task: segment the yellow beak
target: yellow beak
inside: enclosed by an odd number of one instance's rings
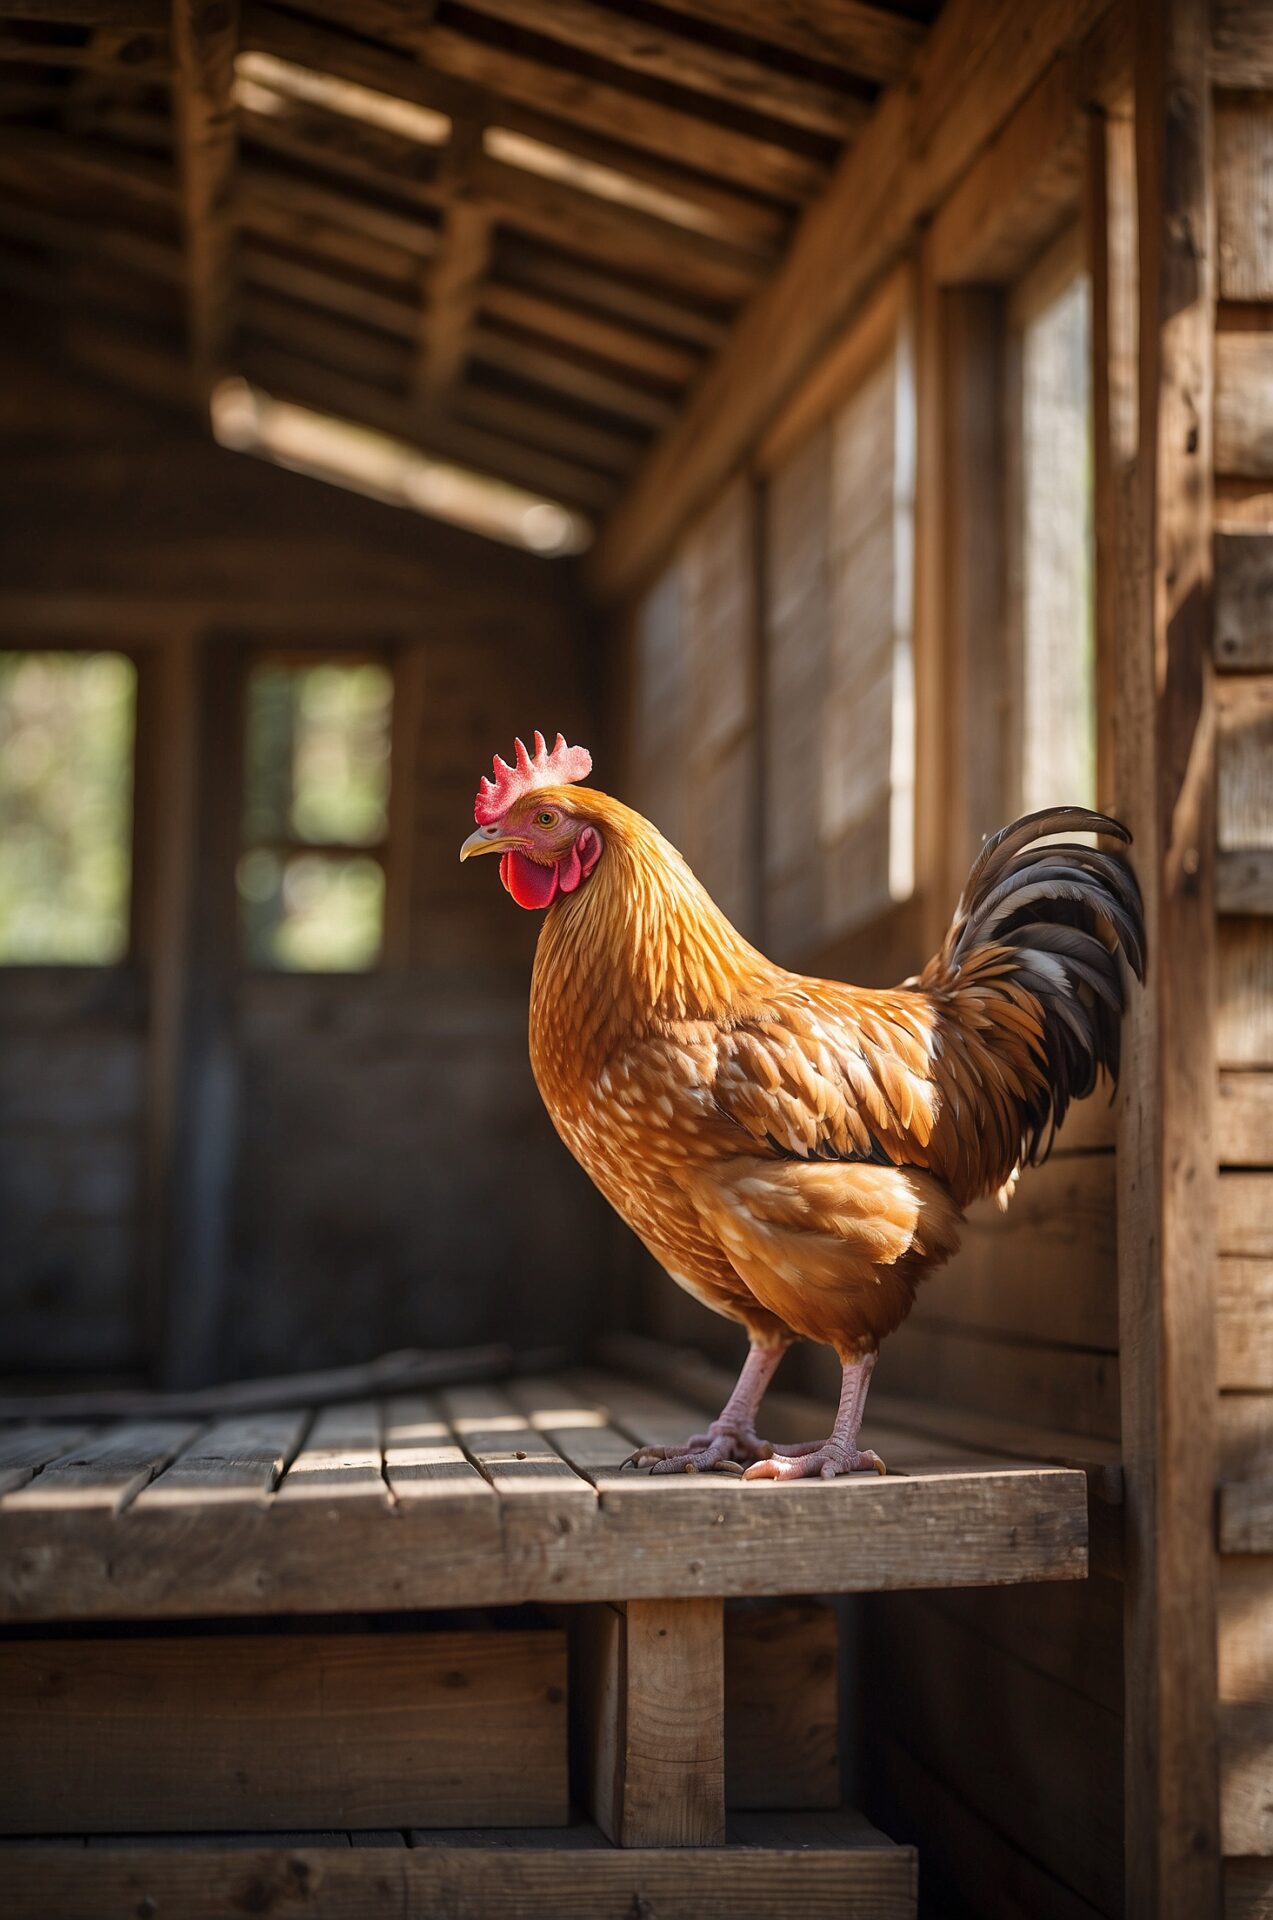
[[[461,864],[471,857],[497,852],[524,844],[519,836],[502,834],[494,827],[477,828],[462,844],[459,855]]]

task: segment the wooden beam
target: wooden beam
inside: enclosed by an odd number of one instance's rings
[[[37,42],[14,33],[7,25],[0,30],[0,65],[22,63],[127,81],[166,84],[172,68],[167,34],[144,30],[125,34],[93,35],[83,45]]]
[[[674,403],[649,389],[594,367],[567,352],[561,352],[485,327],[478,327],[471,338],[472,359],[603,413],[653,430],[667,426],[675,416]]]
[[[639,329],[580,309],[525,288],[492,282],[483,287],[479,302],[482,313],[569,348],[574,348],[670,386],[685,385],[701,367],[701,356],[691,349]]]
[[[594,551],[590,569],[594,589],[606,600],[630,591],[656,568],[675,536],[742,460],[770,419],[840,332],[863,295],[909,243],[916,223],[936,206],[1057,55],[1080,42],[1106,11],[1110,0],[1045,0],[1026,10],[1007,0],[950,0],[919,53],[909,84],[886,95],[854,147],[841,160],[829,189],[805,214],[784,265],[757,294],[735,329],[728,347],[701,383],[672,432],[658,445]]]
[[[239,34],[238,0],[173,0],[173,35],[176,60],[175,128],[187,257],[188,326],[191,354],[197,376],[208,391],[226,369],[233,323],[234,263],[233,195],[237,148],[234,94],[234,63]]]
[[[477,12],[560,43],[629,71],[837,140],[849,138],[860,125],[869,105],[865,92],[792,73],[770,62],[672,29],[628,17],[587,0],[557,0],[547,9],[537,0],[471,0]]]
[[[771,0],[671,0],[667,9],[758,40],[771,42],[808,59],[845,68],[870,81],[889,84],[903,77],[926,34],[922,23],[867,0],[798,0],[776,7]]]
[[[1119,766],[1120,811],[1134,831],[1147,920],[1149,975],[1130,1005],[1118,1137],[1122,1430],[1128,1522],[1125,1641],[1127,1911],[1131,1920],[1191,1920],[1220,1912],[1214,1501],[1217,1468],[1215,1289],[1216,1215],[1215,1086],[1215,728],[1211,668],[1212,295],[1213,275],[1206,0],[1141,0],[1137,8],[1136,127],[1139,234],[1139,470],[1145,594],[1140,617],[1123,637]]]
[[[325,223],[352,236],[360,236],[415,259],[430,259],[437,247],[438,231],[431,207],[412,214],[325,182],[244,160],[239,166],[240,194],[256,218],[256,209],[268,207],[274,214],[294,220],[297,236],[303,236],[310,222]]]
[[[630,473],[639,459],[646,442],[547,405],[470,382],[455,393],[451,410],[455,418],[495,431],[620,477]]]
[[[675,291],[652,290],[641,281],[566,252],[550,252],[511,235],[500,244],[498,270],[513,280],[518,288],[530,288],[551,299],[575,304],[636,326],[645,327],[708,353],[723,346],[728,331],[725,310],[675,296]]]
[[[1216,596],[1215,650],[1217,666],[1223,670],[1273,670],[1273,534],[1265,532],[1217,532],[1214,541]]]
[[[719,1847],[725,1840],[723,1606],[719,1598],[682,1601],[635,1601],[590,1609],[583,1619],[578,1678],[589,1807],[601,1830],[619,1847]]]

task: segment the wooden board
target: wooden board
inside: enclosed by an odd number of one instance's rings
[[[1249,918],[1223,921],[1218,928],[1216,1056],[1221,1068],[1273,1068],[1273,926],[1268,919]]]
[[[826,1808],[840,1805],[838,1623],[835,1611],[823,1602],[799,1600],[780,1603],[734,1603],[726,1608],[724,1654],[724,1752],[726,1805],[731,1808]]]
[[[1218,297],[1236,302],[1273,299],[1273,100],[1253,94],[1216,96],[1213,118],[1216,202]]]
[[[567,1818],[565,1635],[544,1631],[313,1633],[0,1641],[0,1828],[9,1833],[104,1833],[367,1826],[564,1825]]]
[[[491,1839],[455,1834],[409,1847],[350,1847],[344,1834],[336,1845],[266,1846],[246,1835],[223,1845],[128,1846],[99,1851],[71,1846],[0,1848],[0,1901],[9,1920],[47,1920],[50,1913],[92,1912],[97,1920],[134,1920],[140,1903],[182,1915],[184,1920],[221,1920],[228,1911],[264,1909],[302,1897],[315,1920],[410,1919],[444,1911],[449,1920],[629,1920],[644,1907],[662,1920],[844,1920],[915,1920],[916,1872],[915,1850],[894,1845],[858,1815],[846,1814],[739,1816],[735,1844],[719,1849],[623,1850],[607,1846],[595,1828],[572,1829],[561,1846],[514,1830]]]
[[[1273,669],[1273,534],[1257,532],[1217,531],[1214,537],[1215,591],[1215,655],[1218,667],[1235,671]]]
[[[588,1808],[606,1836],[621,1848],[721,1846],[725,1832],[723,1694],[723,1608],[718,1600],[628,1603],[593,1609],[582,1623],[576,1681]]]
[[[1218,1380],[1222,1388],[1273,1392],[1273,1257],[1224,1258],[1218,1262],[1216,1280],[1217,1312]]]
[[[1273,474],[1273,334],[1243,331],[1219,333],[1216,338],[1215,369],[1215,466],[1218,473],[1248,478],[1265,478]]]

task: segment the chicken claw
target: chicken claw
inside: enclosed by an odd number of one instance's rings
[[[748,1480],[793,1480],[816,1477],[830,1479],[862,1470],[873,1470],[882,1475],[888,1473],[884,1461],[873,1451],[847,1447],[833,1439],[826,1442],[775,1448],[771,1457],[757,1461],[746,1469],[743,1477]]]
[[[655,1474],[722,1472],[741,1478],[745,1462],[765,1461],[772,1451],[769,1443],[759,1439],[752,1430],[716,1423],[705,1433],[693,1435],[683,1446],[642,1446],[624,1460],[621,1467],[648,1468]]]

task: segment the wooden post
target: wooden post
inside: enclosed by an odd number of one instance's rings
[[[1216,1473],[1214,1300],[1216,1165],[1212,1118],[1214,1070],[1214,728],[1211,678],[1212,364],[1213,306],[1206,0],[1141,0],[1137,10],[1136,115],[1140,288],[1139,438],[1141,607],[1120,648],[1125,738],[1119,738],[1119,804],[1135,833],[1137,866],[1146,902],[1149,966],[1147,990],[1133,994],[1127,1032],[1118,1144],[1122,1429],[1127,1495],[1126,1667],[1127,1911],[1132,1920],[1201,1920],[1220,1911],[1213,1510]]]
[[[582,1618],[575,1687],[579,1706],[585,1795],[598,1826],[614,1843],[628,1848],[718,1846],[724,1843],[724,1625],[721,1599],[685,1599],[673,1601],[635,1601],[586,1609]]]

